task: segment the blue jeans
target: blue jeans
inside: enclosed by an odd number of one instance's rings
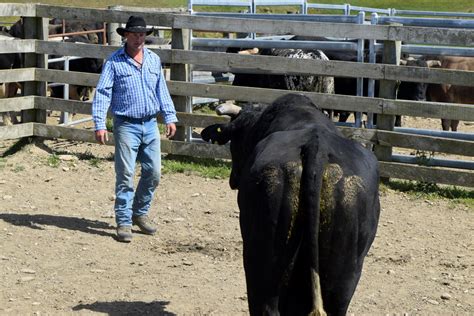
[[[145,119],[134,119],[115,115],[114,120],[115,160],[116,183],[115,188],[116,197],[115,204],[115,215],[117,226],[132,225],[132,216],[139,216],[147,214],[152,200],[154,192],[159,183],[161,174],[161,162],[160,139],[156,117],[149,117]],[[141,174],[135,193],[134,190],[134,177],[136,161],[140,162],[141,166]]]

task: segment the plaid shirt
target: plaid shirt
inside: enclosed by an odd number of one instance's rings
[[[141,68],[137,68],[134,63],[132,58],[127,54],[124,46],[111,55],[105,64],[97,86],[95,95],[92,106],[92,114],[95,125],[95,130],[101,130],[106,129],[106,116],[109,106],[111,106],[111,112],[115,115],[119,115],[134,118],[142,118],[153,115],[162,114],[166,124],[178,121],[176,115],[176,111],[167,87],[165,79],[162,73],[160,57],[146,48],[144,48],[143,61]]]

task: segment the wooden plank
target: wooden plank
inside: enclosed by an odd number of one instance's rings
[[[17,39],[13,40],[0,40],[0,54],[9,53],[31,53],[35,52],[35,40],[29,39],[25,40],[21,39]]]
[[[459,155],[470,156],[474,156],[474,142],[470,141],[451,139],[439,137],[402,133],[398,132],[388,131],[373,129],[364,129],[348,127],[337,127],[346,137],[364,143],[370,143],[376,145],[381,145],[404,148],[445,153]]]
[[[189,50],[190,38],[191,34],[189,29],[172,29],[172,48],[179,50]],[[172,80],[183,81],[187,82],[191,81],[189,66],[186,64],[177,64],[173,63],[170,68],[170,77]],[[181,94],[172,95],[173,102],[177,112],[191,112],[192,108],[191,97]],[[190,138],[191,131],[179,125],[173,138],[176,140],[183,141]]]
[[[22,22],[23,30],[25,39],[33,39],[46,40],[48,37],[48,32],[49,20],[39,17],[23,17]],[[35,95],[46,96],[46,83],[38,81],[28,81],[23,84],[22,89],[22,95]],[[24,67],[46,68],[47,63],[47,56],[45,55],[33,53],[26,53],[24,56]],[[26,110],[21,112],[22,122],[46,122],[46,112],[41,110]]]
[[[376,64],[336,61],[327,61],[311,59],[302,59],[273,56],[247,55],[219,52],[191,51],[186,51],[172,50],[172,61],[176,63],[187,63],[200,66],[211,66],[217,70],[233,72],[258,73],[275,74],[312,74],[351,77],[357,77],[361,76],[379,79],[384,79],[384,65]]]
[[[96,86],[99,79],[99,74],[88,73],[58,70],[44,69],[36,69],[34,79],[38,81],[56,82],[61,83],[66,83],[78,85],[89,86]]]
[[[397,100],[383,99],[382,104],[382,113],[388,115],[403,115],[420,117],[435,118],[458,119],[465,121],[474,121],[474,106],[467,104],[461,104],[437,102],[425,102],[415,101]]]
[[[474,187],[474,172],[466,170],[449,168],[435,167],[430,167],[398,163],[388,162],[379,162],[380,166],[380,173],[381,177],[385,177],[419,181],[437,183],[470,187]]]
[[[346,127],[337,126],[338,128],[347,138],[355,140],[362,143],[377,145],[382,145],[426,151],[443,153],[466,156],[474,156],[474,142],[470,141],[451,139],[439,137],[411,134],[373,129]]]
[[[35,97],[35,108],[45,110],[49,110],[65,112],[72,113],[86,114],[91,115],[92,111],[92,105],[90,102],[86,102],[73,100],[66,100],[57,98],[45,97]]]
[[[400,63],[401,47],[401,41],[384,41],[383,58],[383,62],[386,64],[393,64],[397,65]],[[391,80],[380,80],[379,96],[385,99],[396,99],[397,81]],[[395,116],[384,114],[377,116],[377,129],[382,130],[394,130]],[[392,156],[392,147],[387,144],[379,144],[374,148],[374,152],[378,159],[384,161],[390,161]]]
[[[35,101],[33,96],[24,96],[26,97],[4,98],[0,98],[0,112],[15,111],[17,111],[35,109]]]
[[[229,146],[224,146],[216,145],[205,143],[194,143],[178,141],[173,141],[162,139],[161,142],[161,148],[162,152],[171,154],[205,158],[214,158],[231,159]]]
[[[35,73],[36,69],[34,68],[24,68],[20,69],[16,69],[0,70],[0,82],[4,83],[15,82],[24,82],[31,81],[35,80]]]
[[[36,53],[43,54],[66,56],[73,56],[104,59],[106,58],[116,50],[119,46],[112,46],[92,44],[78,43],[59,42],[49,41],[36,41]]]
[[[360,77],[376,79],[396,80],[418,82],[427,82],[452,84],[470,86],[474,86],[474,71],[455,71],[443,69],[405,66],[400,66],[388,64],[376,64],[355,62],[335,61],[327,61],[308,59],[300,59],[272,56],[260,56],[233,54],[218,52],[188,51],[180,50],[171,50],[172,55],[171,59],[173,63],[184,63],[196,65],[203,67],[208,66],[212,66],[216,70],[227,72],[236,72],[298,75],[302,74],[315,75],[325,75],[339,77],[351,77],[356,78]]]
[[[55,126],[38,123],[34,123],[34,136],[44,137],[50,139],[56,138],[65,139],[76,141],[82,141],[92,143],[96,143],[94,130],[89,130],[71,127],[59,126]],[[109,141],[106,143],[109,145],[113,145],[113,134],[109,132]]]
[[[474,86],[474,71],[449,70],[437,68],[415,67],[406,66],[384,65],[384,79],[391,80],[397,80],[415,82],[437,83],[442,84],[451,84],[467,86]]]
[[[286,90],[255,88],[221,85],[190,83],[175,81],[169,81],[168,86],[171,94],[203,97],[214,98],[222,100],[233,100],[250,102],[272,103],[276,98],[290,93]],[[302,94],[310,98],[316,104],[325,109],[337,109],[351,111],[366,111],[376,113],[382,113],[382,99],[328,94],[309,92],[301,92],[299,91],[294,93]]]
[[[224,124],[229,122],[230,118],[227,116],[207,115],[201,114],[197,114],[181,112],[177,112],[177,116],[179,121],[176,125],[182,126],[199,127],[203,128],[213,124]],[[159,123],[164,124],[164,121],[160,115],[158,118]]]
[[[366,25],[335,23],[270,20],[246,19],[222,17],[224,18],[189,15],[175,15],[173,27],[178,28],[187,28],[195,30],[215,31],[224,32],[237,32],[250,33],[255,32],[279,35],[290,34],[305,36],[321,36],[341,38],[357,38],[396,41],[403,41],[408,43],[421,44],[433,44],[467,46],[474,46],[474,31],[466,29],[436,28],[426,27],[393,26],[389,25]]]
[[[450,139],[446,138],[412,134],[400,133],[395,132],[378,130],[376,136],[378,143],[383,144],[387,144],[393,147],[407,148],[425,151],[439,152],[458,155],[470,156],[474,156],[474,142],[472,141]]]
[[[167,63],[175,63],[177,62],[173,60],[172,49],[161,49],[151,48],[150,50],[156,53],[160,57],[162,64]]]
[[[67,6],[36,4],[36,12],[37,16],[50,18],[54,17],[69,20],[74,19],[95,22],[105,22],[126,23],[128,19],[131,15],[136,15],[137,11],[127,10],[114,10],[102,9],[82,8]],[[153,10],[147,10],[149,11],[140,12],[140,15],[144,17],[148,25],[165,26],[172,26],[173,22],[173,15],[165,13],[161,13],[153,12]]]
[[[33,128],[33,123],[22,123],[24,124],[19,124],[8,126],[0,126],[0,140],[17,139],[25,137],[29,137],[34,135]]]
[[[19,16],[28,17],[34,17],[36,14],[36,4],[30,3],[23,4],[17,3],[0,3],[0,16],[16,16],[21,17]]]

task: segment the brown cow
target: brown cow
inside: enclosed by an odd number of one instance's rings
[[[459,86],[447,84],[429,84],[427,91],[427,100],[435,102],[460,103],[463,104],[474,104],[474,86]],[[451,70],[474,71],[474,57],[454,57],[446,56],[441,59],[441,68]],[[442,119],[442,130],[449,131],[451,127],[451,131],[457,131],[459,120]]]

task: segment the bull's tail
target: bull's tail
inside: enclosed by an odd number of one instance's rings
[[[301,210],[305,216],[305,236],[304,238],[307,242],[310,260],[309,264],[311,280],[312,300],[312,309],[309,315],[326,315],[323,305],[322,295],[319,272],[319,238],[320,216],[320,206],[323,172],[327,159],[324,154],[320,149],[318,135],[314,133],[310,139],[302,149],[301,153],[302,157],[302,171],[300,197],[300,204]]]

